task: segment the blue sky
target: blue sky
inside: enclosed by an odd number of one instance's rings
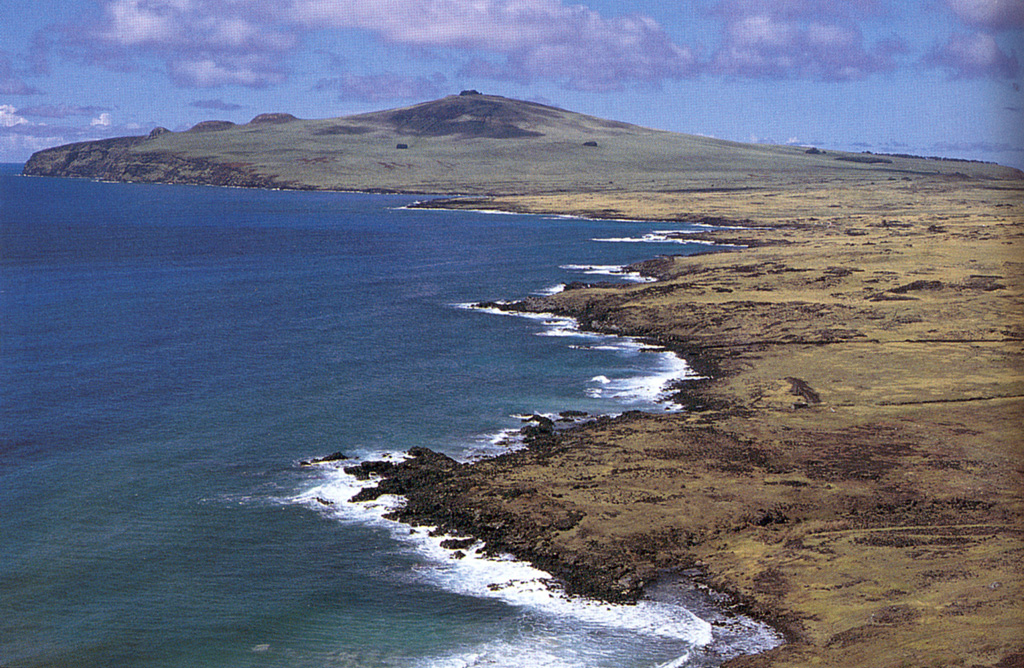
[[[965,157],[1024,167],[1024,0],[428,0],[0,0],[0,162],[21,162],[37,149],[73,141],[147,132],[158,125],[179,131],[207,118],[246,122],[258,113],[281,111],[305,118],[319,118],[408,105],[471,88],[659,128],[741,141],[806,144],[832,149]]]

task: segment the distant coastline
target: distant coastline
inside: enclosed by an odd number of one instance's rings
[[[502,195],[631,192],[732,192],[826,179],[850,185],[911,175],[929,175],[940,178],[1024,178],[1019,170],[985,163],[823,150],[807,147],[739,143],[652,129],[498,95],[453,95],[409,107],[336,118],[304,120],[285,114],[261,114],[243,126],[223,121],[205,121],[182,133],[158,128],[148,135],[81,142],[37,151],[24,166],[25,175],[76,177],[135,183],[162,183],[398,194]]]
[[[76,145],[37,154],[25,172],[158,183],[190,178],[220,185],[464,195],[424,205],[604,219],[698,222],[730,228],[700,232],[693,240],[745,247],[742,251],[659,257],[635,267],[657,281],[625,285],[576,283],[555,294],[525,298],[517,308],[574,318],[584,330],[654,341],[685,359],[705,378],[685,383],[676,398],[690,410],[672,415],[631,413],[561,431],[534,425],[523,450],[463,466],[426,451],[387,471],[378,492],[401,491],[409,501],[394,517],[472,535],[560,577],[569,591],[607,600],[634,601],[665,573],[685,573],[786,634],[787,643],[758,657],[731,659],[728,668],[759,666],[957,664],[1003,668],[1024,661],[1024,637],[1017,608],[1024,589],[1016,558],[1024,547],[1020,467],[1024,353],[1024,237],[1024,173],[988,164],[888,156],[875,161],[795,148],[735,144],[639,128],[483,95],[470,106],[452,99],[358,117],[265,125],[245,161],[202,154],[243,147],[243,128]],[[266,146],[322,130],[323,152],[296,149],[265,163]],[[479,110],[500,110],[498,125],[451,125]],[[630,149],[648,157],[649,170],[637,170]],[[412,146],[395,154],[396,138]]]

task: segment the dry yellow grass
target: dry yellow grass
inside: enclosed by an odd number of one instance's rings
[[[647,285],[574,289],[527,305],[574,315],[588,328],[652,338],[681,352],[710,377],[681,389],[695,410],[681,415],[630,415],[581,427],[517,453],[463,467],[428,461],[429,475],[401,480],[409,499],[407,518],[470,531],[562,575],[573,590],[627,599],[663,571],[698,566],[711,586],[733,593],[750,611],[784,629],[790,642],[764,655],[733,660],[733,666],[1024,666],[1022,463],[1024,459],[1024,183],[1019,172],[995,165],[815,152],[793,147],[747,145],[639,128],[494,96],[478,96],[341,119],[256,123],[219,130],[89,143],[39,152],[25,173],[185,183],[491,195],[439,205],[647,220],[729,222],[743,228],[709,233],[705,238],[751,246],[739,252],[660,260],[644,266],[661,280]]]
[[[646,266],[661,279],[653,284],[576,289],[528,301],[528,307],[575,315],[589,328],[653,338],[688,355],[714,378],[686,387],[684,396],[705,409],[677,416],[638,416],[575,430],[552,447],[476,465],[459,476],[473,482],[460,503],[541,526],[533,553],[598,571],[610,563],[625,564],[637,578],[652,578],[660,569],[699,565],[710,585],[729,592],[786,631],[790,642],[766,654],[734,660],[734,666],[1016,666],[1024,663],[1024,618],[1021,604],[1024,552],[1024,191],[1020,182],[916,178],[879,183],[806,185],[744,193],[634,193],[502,197],[487,205],[511,210],[674,220],[727,219],[742,222],[747,229],[715,232],[710,236],[757,246],[746,250],[663,260]],[[580,517],[570,529],[545,526],[546,516]],[[497,487],[531,491],[498,502],[488,493]]]

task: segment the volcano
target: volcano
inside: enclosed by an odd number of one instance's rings
[[[578,113],[543,104],[468,91],[404,108],[327,119],[303,120],[286,113],[262,113],[246,124],[208,119],[181,133],[158,128],[148,135],[83,142],[38,151],[23,168],[26,175],[76,177],[128,182],[175,183],[317,190],[487,195],[575,192],[656,192],[760,187],[815,180],[867,181],[914,173],[976,178],[1013,178],[1018,170],[983,163],[823,151],[816,148],[741,143],[653,129]]]

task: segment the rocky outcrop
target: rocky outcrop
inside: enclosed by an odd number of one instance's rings
[[[338,451],[328,455],[300,461],[300,466],[313,466],[317,464],[348,460],[350,458],[343,453]]]
[[[114,173],[113,165],[123,161],[130,148],[146,140],[144,137],[124,137],[104,140],[76,143],[40,151],[32,155],[22,172],[27,175],[108,178],[115,178],[107,175]]]
[[[253,118],[248,125],[269,124],[277,124],[286,123],[298,120],[298,118],[291,114],[278,112],[276,113],[266,113],[260,114]]]
[[[528,448],[488,460],[486,467],[458,463],[444,455],[425,448],[414,448],[409,451],[410,458],[399,463],[375,461],[344,469],[360,479],[377,478],[377,486],[360,490],[351,502],[371,501],[385,494],[402,495],[406,501],[403,506],[389,514],[388,518],[416,526],[437,527],[441,532],[474,538],[447,542],[449,549],[463,549],[477,539],[484,542],[484,552],[491,554],[513,554],[552,574],[569,594],[616,602],[635,602],[642,595],[644,585],[656,575],[645,564],[629,558],[611,559],[604,553],[585,554],[564,548],[552,541],[552,536],[572,531],[585,515],[571,503],[547,498],[541,490],[518,485],[504,486],[496,472],[514,470],[523,463],[547,459],[567,447],[550,425],[532,423],[521,431]],[[610,418],[599,418],[596,423],[607,424]],[[480,489],[493,489],[481,496]]]
[[[188,130],[190,132],[209,132],[225,130],[234,127],[236,124],[230,121],[222,120],[206,120],[198,123]]]
[[[128,137],[72,144],[48,149],[35,153],[26,164],[23,174],[34,176],[82,177],[113,181],[270,188],[296,188],[300,186],[258,173],[252,164],[241,162],[220,163],[209,159],[189,157],[167,152],[141,152],[130,150],[157,135],[148,137]]]

